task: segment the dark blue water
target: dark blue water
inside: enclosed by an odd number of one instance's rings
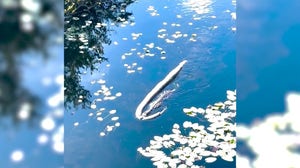
[[[50,58],[46,60],[35,52],[28,52],[24,53],[23,65],[20,65],[22,80],[22,86],[28,89],[30,92],[38,97],[41,103],[37,110],[38,110],[39,117],[32,122],[26,121],[28,120],[21,121],[19,125],[15,125],[10,118],[1,118],[1,124],[5,123],[7,127],[2,127],[0,133],[0,159],[1,157],[0,166],[2,168],[30,168],[37,167],[54,168],[63,167],[63,147],[61,152],[54,150],[53,146],[55,143],[53,139],[60,127],[63,126],[63,107],[62,100],[56,99],[61,102],[56,106],[50,106],[48,103],[49,98],[59,93],[59,92],[62,87],[62,83],[60,84],[56,82],[56,78],[63,75],[63,61],[61,57],[63,53],[63,49],[62,45],[54,46],[48,48],[52,51],[49,51]],[[52,130],[45,130],[41,125],[41,123],[45,117],[50,117],[55,124]],[[14,151],[22,151],[23,155],[23,159],[19,161],[13,161],[11,157]],[[49,139],[44,143],[39,143],[39,137],[43,135]],[[62,135],[62,142],[63,143],[63,132]],[[55,115],[59,113],[61,115]]]
[[[112,42],[117,41],[118,45],[105,46],[105,57],[109,57],[109,62],[100,65],[100,70],[92,75],[86,74],[81,82],[93,93],[100,89],[101,85],[97,83],[92,85],[90,81],[102,79],[106,81],[105,85],[108,87],[113,86],[112,95],[121,92],[122,96],[110,101],[96,102],[97,108],[85,110],[73,110],[73,115],[69,114],[65,116],[65,167],[119,167],[128,168],[153,167],[149,158],[145,158],[137,152],[137,147],[147,147],[153,136],[171,133],[172,125],[176,123],[182,124],[185,120],[198,121],[187,116],[181,111],[185,107],[195,106],[204,108],[209,104],[226,100],[226,90],[235,88],[235,32],[231,29],[236,25],[230,14],[236,10],[231,1],[212,1],[194,2],[203,3],[205,13],[198,14],[188,6],[184,6],[181,1],[147,1],[136,2],[129,10],[133,12],[135,19],[135,25],[122,28],[115,28],[115,32],[111,34]],[[184,59],[188,61],[177,77],[168,87],[177,89],[164,103],[168,108],[164,114],[156,119],[148,121],[140,121],[135,118],[135,109],[150,90]],[[100,132],[104,130],[107,124],[113,124],[109,117],[101,123],[95,119],[96,111],[104,107],[106,115],[112,109],[118,110],[114,116],[120,117],[119,121],[121,126],[103,137],[98,136]],[[177,30],[188,36],[175,39],[176,43],[166,43],[165,40],[157,37],[159,29],[165,29],[169,39]],[[217,163],[204,165],[208,167],[235,167],[235,162],[228,163],[219,158]],[[154,43],[154,48],[148,48],[155,56],[140,58],[138,52],[144,53],[143,47],[150,43]],[[132,63],[137,63],[135,69],[140,66],[144,69],[140,71],[136,70],[135,73],[128,73],[124,64],[132,65]],[[147,10],[150,5],[154,6],[160,16],[151,16]],[[132,40],[131,33],[143,33],[137,40]],[[123,60],[121,56],[132,51],[132,55]],[[162,55],[155,47],[162,47],[166,54]],[[197,34],[195,42],[189,40],[193,34]],[[74,122],[79,122],[79,126],[74,127]],[[93,113],[94,117],[89,117],[88,113]],[[160,59],[164,55],[167,59]],[[100,96],[93,96],[94,100]],[[175,17],[180,14],[182,18]],[[123,41],[122,38],[129,38]],[[164,21],[168,25],[163,25]]]
[[[300,82],[299,78],[300,66],[300,54],[299,50],[300,46],[300,19],[298,15],[294,15],[299,11],[300,4],[295,1],[271,0],[253,1],[242,0],[238,1],[237,14],[238,15],[237,26],[238,31],[237,36],[237,88],[238,92],[237,101],[237,115],[236,120],[238,124],[242,123],[254,127],[257,121],[265,121],[266,118],[275,114],[284,114],[287,110],[287,105],[285,99],[287,94],[290,92],[300,91]],[[237,152],[247,157],[252,161],[260,154],[252,153],[258,149],[251,149],[246,141],[239,141],[237,148]],[[271,155],[263,161],[269,164],[274,157]],[[261,139],[265,139],[269,138],[261,134]],[[279,144],[277,146],[285,146],[288,144]],[[274,155],[280,155],[280,153],[274,153]]]
[[[300,45],[300,20],[296,14],[300,4],[295,1],[288,2],[280,0],[270,1],[271,0],[259,1],[247,1],[243,0],[239,2],[239,7],[237,10],[238,19],[237,24],[238,31],[237,36],[237,78],[238,100],[237,104],[238,112],[237,122],[250,124],[254,119],[261,119],[272,113],[281,113],[285,111],[285,97],[288,92],[295,91],[300,91],[300,83],[299,79],[300,65],[299,49]]]

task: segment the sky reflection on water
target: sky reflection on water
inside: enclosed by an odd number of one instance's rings
[[[208,12],[200,12],[183,6],[182,1],[173,1],[157,2],[144,1],[133,4],[128,8],[134,12],[134,23],[129,23],[122,25],[113,32],[111,38],[113,44],[105,47],[105,56],[109,58],[109,62],[101,64],[99,72],[91,75],[87,72],[82,82],[94,95],[93,100],[100,100],[95,105],[96,109],[78,110],[72,110],[65,118],[65,127],[69,131],[65,133],[66,138],[65,165],[73,167],[83,165],[88,168],[98,165],[105,167],[145,167],[152,165],[150,161],[142,157],[136,151],[139,146],[145,146],[154,135],[163,134],[171,128],[174,122],[182,122],[189,119],[182,111],[183,107],[197,106],[204,107],[212,103],[225,99],[223,94],[226,90],[235,88],[235,52],[234,48],[235,22],[232,16],[236,8],[231,1],[217,2],[208,1],[206,6],[201,6]],[[175,80],[169,87],[180,86],[166,101],[168,109],[164,114],[155,120],[142,122],[138,121],[134,118],[134,112],[138,104],[152,87],[158,82],[183,59],[187,58],[188,62]],[[97,110],[105,108],[101,115],[106,116],[112,108],[117,111],[114,115],[119,117],[120,126],[102,137],[98,135],[104,130],[108,130],[107,125],[111,126],[111,119],[113,115],[102,121],[97,120]],[[115,96],[119,91],[122,95],[112,100],[104,100],[103,95],[94,94],[101,89],[108,93],[107,97]],[[217,162],[213,165],[223,164]],[[192,1],[188,3],[197,3]]]

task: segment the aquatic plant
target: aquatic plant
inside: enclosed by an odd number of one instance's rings
[[[92,112],[91,111],[88,115],[89,118],[86,121],[82,122],[81,123],[77,121],[73,123],[73,126],[76,127],[86,124],[92,119],[96,119],[98,122],[103,123],[104,128],[99,132],[99,136],[105,136],[110,132],[114,130],[118,127],[120,127],[121,123],[119,121],[119,116],[116,115],[117,111],[116,109],[109,110],[109,111],[104,108],[101,108],[97,110],[96,113]],[[109,118],[111,119],[108,119]]]
[[[93,111],[89,113],[88,114],[88,119],[83,122],[75,121],[73,124],[74,127],[77,127],[81,125],[87,124],[89,121],[94,119],[101,123],[104,128],[99,132],[99,136],[105,136],[110,132],[114,130],[121,125],[119,121],[119,116],[117,116],[117,110],[115,109],[108,110],[102,106],[103,101],[109,102],[107,101],[113,101],[123,95],[119,92],[114,93],[113,90],[113,86],[108,87],[106,84],[106,80],[102,79],[98,79],[100,80],[92,80],[90,83],[93,85],[98,84],[100,89],[93,93],[94,97],[94,99],[91,103],[91,104],[89,108]],[[82,101],[82,97],[79,97],[78,101]]]
[[[120,0],[122,1],[114,0],[108,1],[96,0],[92,2],[91,1],[71,0],[64,1],[65,6],[64,15],[65,13],[64,48],[65,57],[64,55],[65,87],[65,107],[70,108],[80,105],[84,108],[89,107],[91,102],[90,100],[91,96],[90,92],[81,85],[81,75],[83,71],[90,70],[91,73],[98,69],[99,64],[108,59],[103,56],[104,53],[103,45],[107,44],[111,44],[110,36],[109,32],[113,31],[111,24],[118,25],[129,20],[132,13],[126,11],[127,6],[135,1],[129,0]],[[76,101],[80,98],[81,102]]]
[[[219,102],[212,105],[208,105],[206,109],[193,107],[189,108],[184,108],[183,112],[192,117],[200,116],[207,120],[208,124],[206,125],[201,125],[198,123],[193,123],[189,121],[186,121],[182,124],[183,130],[181,129],[179,124],[175,123],[173,126],[171,134],[165,134],[162,136],[155,136],[150,142],[150,146],[144,148],[140,147],[136,150],[145,157],[150,157],[155,167],[192,167],[190,168],[202,167],[195,164],[195,162],[203,160],[207,163],[215,162],[219,157],[226,161],[230,162],[233,161],[236,154],[235,147],[236,149],[236,143],[235,130],[236,126],[235,122],[236,108],[236,91],[227,90],[227,100],[224,102]]]
[[[300,93],[296,93],[292,92],[287,94],[286,99],[287,108],[285,113],[279,114],[273,114],[268,116],[264,119],[249,126],[242,124],[238,124],[237,129],[237,138],[239,142],[245,143],[245,149],[249,149],[248,153],[253,153],[255,158],[251,159],[246,155],[241,153],[237,153],[237,167],[244,168],[277,167],[300,167],[300,150],[300,123],[299,121],[300,115],[299,111],[300,107],[299,103],[300,101]]]
[[[23,162],[22,164],[26,165],[31,163],[31,162],[35,163],[40,160],[39,156],[32,154],[35,152],[46,154],[51,158],[54,156],[57,162],[60,166],[63,165],[64,143],[64,128],[63,119],[64,115],[63,104],[63,74],[59,74],[44,78],[43,78],[42,82],[46,89],[51,89],[56,88],[54,94],[52,91],[44,100],[47,105],[46,111],[40,119],[38,129],[25,129],[23,128],[17,131],[10,127],[10,128],[7,127],[5,131],[2,131],[2,135],[9,137],[10,134],[15,134],[14,138],[9,138],[3,142],[8,142],[8,145],[13,144],[19,144],[13,147],[10,152],[10,162],[16,163]],[[16,117],[21,121],[26,121],[30,119],[31,108],[30,104],[23,104],[19,112],[18,110]],[[31,141],[30,148],[28,148],[28,141]],[[49,163],[54,160],[51,159],[47,161]],[[7,151],[3,150],[4,156]]]

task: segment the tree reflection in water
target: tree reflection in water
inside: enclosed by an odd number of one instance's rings
[[[84,108],[91,106],[91,93],[80,84],[81,80],[81,76],[83,72],[88,70],[92,73],[96,70],[100,63],[109,60],[102,55],[104,54],[103,47],[104,44],[109,45],[111,44],[109,33],[113,31],[111,27],[107,26],[113,24],[117,26],[125,22],[132,22],[132,13],[127,11],[126,8],[135,0],[95,0],[91,1],[69,0],[65,0],[65,8],[64,12],[65,16],[64,41],[64,78],[65,80],[64,85],[65,89],[64,94],[64,104],[67,109],[80,106]]]
[[[17,113],[25,106],[27,106],[27,110],[30,115],[28,119],[31,121],[38,116],[37,108],[41,103],[40,98],[32,93],[29,89],[23,86],[22,79],[21,65],[27,64],[25,60],[29,60],[26,56],[27,52],[32,50],[44,54],[34,54],[46,58],[50,56],[47,51],[48,47],[56,43],[56,42],[52,37],[56,35],[62,27],[62,14],[59,8],[59,3],[54,2],[54,0],[45,0],[41,1],[29,1],[25,3],[25,1],[0,1],[0,82],[0,118],[8,117],[13,119],[15,125],[21,120]]]

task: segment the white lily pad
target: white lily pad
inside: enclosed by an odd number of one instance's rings
[[[212,163],[216,161],[218,159],[215,157],[207,157],[209,158],[205,158],[205,162],[208,163]]]

